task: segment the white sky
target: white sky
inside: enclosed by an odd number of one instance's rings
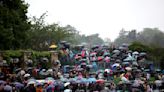
[[[69,24],[76,28],[82,34],[91,35],[89,34],[99,33],[101,38],[105,38],[107,37],[113,40],[118,36],[119,31],[123,28],[126,30],[137,29],[137,31],[141,31],[143,28],[148,27],[152,28],[157,27],[161,30],[164,30],[164,0],[24,0],[29,4],[30,4],[28,11],[28,16],[36,16],[38,17],[45,12],[48,11],[46,21],[48,24],[56,22],[62,24],[60,25],[65,25]]]

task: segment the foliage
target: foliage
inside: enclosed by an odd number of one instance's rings
[[[23,2],[25,1],[19,0],[1,0],[0,3],[0,38],[1,36],[0,43],[0,49],[5,50],[11,49],[15,49],[24,48],[24,43],[26,39],[27,36],[26,33],[29,28],[30,24],[27,20],[27,16],[26,16],[28,5]]]
[[[3,57],[6,61],[7,60],[8,63],[11,58],[20,58],[24,55],[23,54],[21,50],[8,50],[6,51],[3,52]]]
[[[129,44],[136,41],[139,42],[140,42],[145,45],[149,45],[155,47],[164,47],[164,33],[157,28],[144,28],[143,31],[137,33],[136,30],[126,31],[123,29],[121,30],[118,39],[117,37],[114,43],[119,46],[120,45],[123,43],[129,43]]]
[[[133,51],[146,52],[151,52],[151,48],[149,46],[145,45],[141,44],[143,43],[137,42],[133,42],[129,47],[129,49]]]
[[[142,52],[147,52],[148,56],[147,54],[149,60],[154,62],[154,64],[158,66],[159,68],[159,66],[164,69],[164,65],[163,67],[164,61],[164,48],[149,46],[151,45],[147,46],[149,45],[145,45],[139,42],[135,42],[133,43],[129,46],[129,48],[130,50]]]
[[[75,38],[78,42],[75,44],[84,44],[90,46],[96,45],[100,45],[104,44],[104,43],[103,39],[99,37],[99,34],[94,34],[86,36],[87,35],[80,35],[78,32],[76,35],[75,33]]]
[[[55,23],[51,24],[45,24],[44,19],[46,15],[46,13],[44,13],[44,14],[40,16],[40,18],[33,17],[31,21],[32,21],[32,25],[31,28],[28,33],[28,41],[27,48],[30,48],[34,50],[48,50],[50,45],[56,43],[57,45],[60,41],[64,40],[69,41],[73,38],[74,33],[76,33],[75,27],[74,29],[72,26],[68,25],[63,27],[58,24]]]
[[[33,58],[42,57],[46,57],[50,58],[51,53],[48,51],[41,51],[43,52],[36,51],[32,51],[32,56]]]

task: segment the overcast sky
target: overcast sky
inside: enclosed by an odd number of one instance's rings
[[[47,11],[47,15],[46,22],[50,24],[51,23],[56,22],[63,26],[69,24],[75,27],[82,34],[91,35],[89,34],[99,33],[101,37],[105,38],[107,37],[113,40],[118,36],[119,31],[123,28],[126,30],[136,29],[137,31],[141,31],[142,29],[146,27],[150,27],[152,28],[157,27],[161,30],[164,30],[164,0],[24,0],[30,5],[28,11],[28,16],[35,16],[39,17],[42,14]]]

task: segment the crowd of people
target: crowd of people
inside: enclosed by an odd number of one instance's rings
[[[65,62],[64,59],[60,59],[54,64],[60,67],[54,67],[47,69],[41,65],[36,66],[32,66],[32,60],[28,67],[23,69],[19,67],[12,67],[13,71],[9,73],[4,72],[0,70],[0,91],[3,92],[160,92],[164,91],[164,70],[160,69],[161,68],[156,68],[152,62],[147,61],[147,53],[134,51],[129,50],[128,45],[124,44],[117,48],[110,49],[106,46],[95,46],[89,49],[82,46],[76,53],[72,50],[67,48],[62,48],[61,50],[65,50],[71,59],[67,59],[72,61],[74,65],[62,65],[61,62]]]

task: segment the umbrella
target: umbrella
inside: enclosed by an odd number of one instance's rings
[[[27,82],[28,85],[32,84],[36,84],[37,82],[35,79],[31,78],[32,79],[28,79]]]
[[[59,79],[63,82],[65,82],[70,81],[68,79],[63,77],[64,78]]]
[[[139,55],[139,52],[136,51],[131,54],[135,55]]]
[[[111,53],[119,54],[121,52],[119,50],[115,50]]]
[[[144,69],[144,72],[150,72],[150,69]]]
[[[68,86],[69,84],[70,86],[70,82],[68,82],[64,84],[64,87]]]
[[[111,71],[110,69],[105,69],[104,71],[108,73],[112,72]]]
[[[30,74],[25,74],[24,77],[30,77]]]
[[[49,61],[48,58],[42,58],[42,61],[47,62]]]
[[[119,50],[126,50],[126,48],[121,46],[120,45]]]
[[[26,84],[29,85],[34,84],[35,86],[36,82],[32,81],[30,81]]]
[[[104,57],[100,56],[96,59],[99,61],[103,60],[103,58]]]
[[[55,81],[54,78],[50,77],[47,77],[45,80],[45,82],[49,84],[54,82]]]
[[[122,46],[124,47],[128,47],[130,45],[126,43],[123,43]]]
[[[6,82],[4,80],[0,80],[0,84],[5,84]]]
[[[61,41],[60,44],[63,44],[67,42],[68,41]]]
[[[94,52],[93,52],[89,55],[92,56],[94,56],[98,53]]]
[[[135,59],[133,57],[129,56],[122,61],[134,61]]]
[[[162,72],[161,69],[156,69],[154,70],[158,73],[161,73]]]
[[[22,68],[17,68],[15,71],[15,72],[19,72],[21,69]]]
[[[121,65],[118,63],[116,63],[111,66],[113,67],[117,67]]]
[[[82,57],[77,55],[76,54],[75,59],[80,59]]]
[[[104,83],[106,81],[102,79],[99,79],[95,81],[98,83]]]
[[[91,48],[94,49],[100,48],[99,47],[99,45],[95,45]]]
[[[104,73],[104,70],[101,69],[96,72],[98,73]]]
[[[75,83],[76,82],[76,78],[70,78],[68,81],[72,83]]]
[[[15,82],[13,83],[16,87],[16,88],[20,89],[24,87],[24,85],[19,82]]]
[[[86,78],[76,78],[76,82],[79,83],[87,83],[88,82]]]
[[[37,80],[36,79],[37,83],[44,84],[45,82],[45,80]]]
[[[141,56],[146,56],[148,54],[144,52],[142,52],[138,54]]]
[[[125,68],[127,71],[131,71],[133,69],[131,67],[127,67]]]
[[[6,85],[5,87],[4,85],[4,91],[11,92],[12,91],[12,87],[10,85]]]
[[[51,45],[49,48],[53,49],[58,47],[55,45]]]
[[[96,82],[96,78],[89,78],[88,77],[87,82],[91,83],[95,83]]]
[[[110,53],[104,53],[104,56],[110,56]]]
[[[122,62],[123,65],[129,65],[131,63],[127,62]]]

